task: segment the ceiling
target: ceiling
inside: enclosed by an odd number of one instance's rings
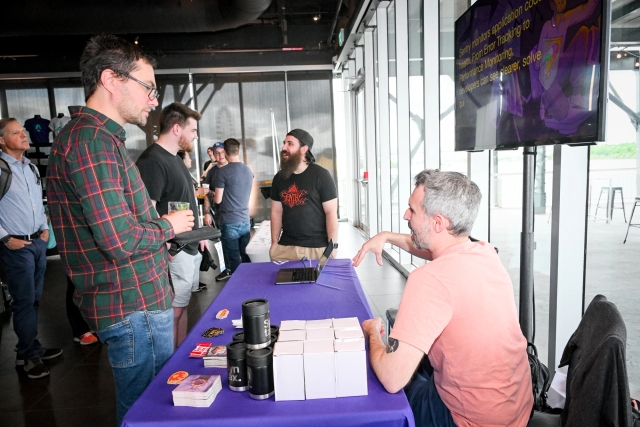
[[[334,40],[336,32],[347,24],[357,6],[366,0],[111,0],[97,3],[75,0],[31,0],[3,5],[3,23],[0,27],[0,75],[77,72],[81,53],[88,39],[95,34],[116,34],[138,44],[158,61],[158,69],[170,69],[331,64],[336,48]]]

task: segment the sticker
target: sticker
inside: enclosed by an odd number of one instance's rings
[[[209,338],[213,338],[217,336],[222,335],[224,332],[224,328],[219,328],[214,327],[207,329],[202,335],[202,337]]]
[[[198,343],[196,347],[191,351],[189,357],[198,358],[202,358],[207,352],[209,348],[210,346],[211,348],[211,343],[205,342],[200,342],[202,343]]]
[[[170,376],[167,381],[167,384],[180,384],[185,378],[189,376],[188,372],[184,371],[177,371]]]
[[[222,309],[216,314],[216,318],[219,319],[224,319],[228,316],[229,312],[229,310],[227,309]]]

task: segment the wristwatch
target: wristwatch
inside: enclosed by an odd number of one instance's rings
[[[5,244],[11,239],[11,235],[7,234],[7,235],[3,237],[0,241],[1,242]]]

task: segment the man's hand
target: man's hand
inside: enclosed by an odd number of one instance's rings
[[[12,237],[9,240],[5,245],[8,249],[13,250],[17,250],[22,249],[24,246],[32,244],[31,243],[30,241],[25,241],[21,239],[17,239]]]
[[[169,220],[176,235],[192,230],[194,225],[194,216],[192,210],[181,210],[179,211],[175,211],[169,214],[163,215],[162,219],[163,218]]]
[[[377,234],[367,241],[363,245],[354,258],[352,259],[354,268],[358,266],[368,251],[375,254],[377,263],[381,266],[383,265],[382,256],[382,252],[385,244],[387,240],[383,231]]]
[[[45,242],[48,242],[50,235],[50,231],[47,229],[46,229],[42,231],[39,237],[41,239]]]
[[[208,244],[207,240],[201,240],[199,243],[199,247],[200,251],[203,251],[208,250]]]
[[[204,217],[204,221],[205,225],[210,226],[212,225],[213,221],[211,216],[208,212]]]
[[[382,340],[382,338],[385,334],[385,330],[383,322],[380,318],[374,318],[372,319],[365,320],[362,324],[363,331],[366,337],[369,338],[372,336]]]

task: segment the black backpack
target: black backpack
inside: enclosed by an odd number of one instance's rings
[[[8,191],[11,185],[12,181],[12,172],[8,164],[4,159],[0,158],[0,201]],[[39,177],[36,167],[30,162],[29,165],[35,175]]]
[[[550,386],[550,377],[548,368],[538,359],[537,349],[533,343],[528,343],[527,348],[527,352],[531,373],[532,389],[534,400],[533,410],[538,411],[542,411],[548,408],[547,401],[547,393]],[[530,348],[533,352],[528,352]]]

